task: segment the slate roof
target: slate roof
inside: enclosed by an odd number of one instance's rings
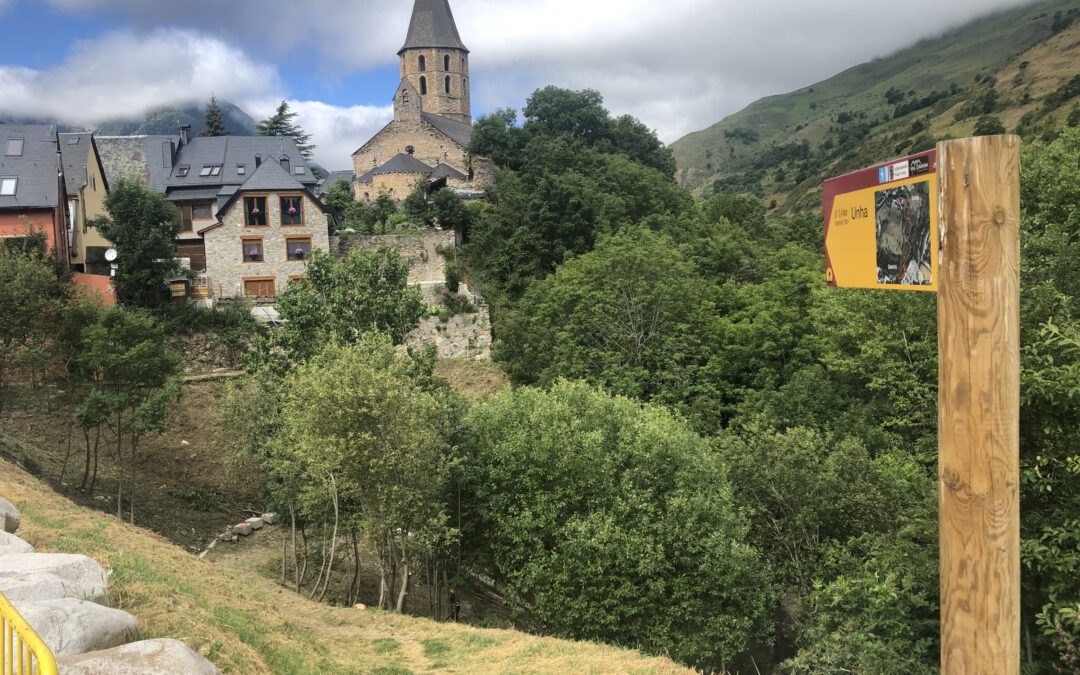
[[[76,195],[80,189],[86,185],[86,168],[89,162],[92,133],[61,133],[59,137],[60,149],[63,166],[66,188],[68,195]]]
[[[294,139],[289,137],[236,136],[194,138],[180,150],[167,183],[167,195],[168,199],[183,198],[189,189],[243,184],[257,171],[256,156],[260,156],[263,164],[270,162],[278,163],[284,158],[290,161],[290,174],[297,165],[303,167],[304,173],[293,177],[306,187],[314,187],[318,181],[298,148]],[[222,166],[219,175],[200,175],[206,166]],[[180,167],[188,167],[187,176],[181,176]],[[244,173],[240,174],[237,167],[244,164]]]
[[[408,49],[421,48],[448,48],[469,51],[462,42],[451,11],[448,0],[415,0],[414,7],[406,40],[398,55]]]
[[[361,183],[369,183],[374,176],[393,173],[412,174],[421,174],[426,177],[432,173],[433,168],[422,162],[411,155],[399,153],[383,164],[367,172],[356,180]]]
[[[31,209],[56,208],[60,202],[58,173],[60,168],[57,152],[56,128],[52,125],[0,125],[0,178],[18,178],[15,196],[0,196],[0,209]],[[21,156],[6,156],[7,143],[9,139],[23,139],[23,151]]]
[[[425,112],[421,114],[422,119],[450,138],[456,143],[464,148],[468,146],[470,142],[472,133],[472,125],[435,114]]]
[[[143,135],[141,136],[95,136],[94,141],[105,172],[106,182],[110,184],[121,178],[133,178],[139,180],[150,190],[164,193],[172,170],[172,156],[180,141],[179,135]]]
[[[458,180],[462,180],[467,178],[467,175],[444,163],[440,163],[428,178],[433,181],[445,178],[450,178]]]
[[[258,169],[240,186],[231,185],[223,186],[218,194],[218,217],[244,192],[304,192],[314,197],[309,185],[303,183],[284,169],[278,162],[270,161],[264,161]],[[324,206],[315,198],[315,203],[325,210]]]

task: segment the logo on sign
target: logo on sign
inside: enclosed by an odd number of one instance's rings
[[[909,171],[909,162],[901,162],[892,166],[891,169],[893,180],[902,180],[908,178],[910,174]]]
[[[930,161],[928,156],[916,157],[910,161],[910,176],[916,176],[925,174],[930,172]]]
[[[879,183],[882,184],[890,182],[890,167],[885,166],[879,169]]]

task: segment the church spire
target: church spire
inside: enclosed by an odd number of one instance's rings
[[[399,51],[399,55],[410,49],[439,48],[468,51],[461,39],[449,5],[449,0],[416,0],[405,45]]]

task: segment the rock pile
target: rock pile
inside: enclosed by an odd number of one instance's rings
[[[33,547],[15,534],[21,523],[17,509],[9,502],[0,497],[0,590],[52,651],[60,671],[66,675],[88,675],[92,673],[115,673],[215,675],[221,673],[217,668],[182,643],[174,640],[152,640],[137,642],[139,635],[137,620],[128,613],[103,606],[108,590],[107,573],[96,561],[81,555],[35,553]]]

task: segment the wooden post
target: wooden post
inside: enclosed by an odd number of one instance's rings
[[[941,672],[945,675],[1020,675],[1019,442],[1019,137],[993,136],[944,142],[938,145],[939,221],[942,241],[938,306],[939,336],[939,498],[941,597]]]

